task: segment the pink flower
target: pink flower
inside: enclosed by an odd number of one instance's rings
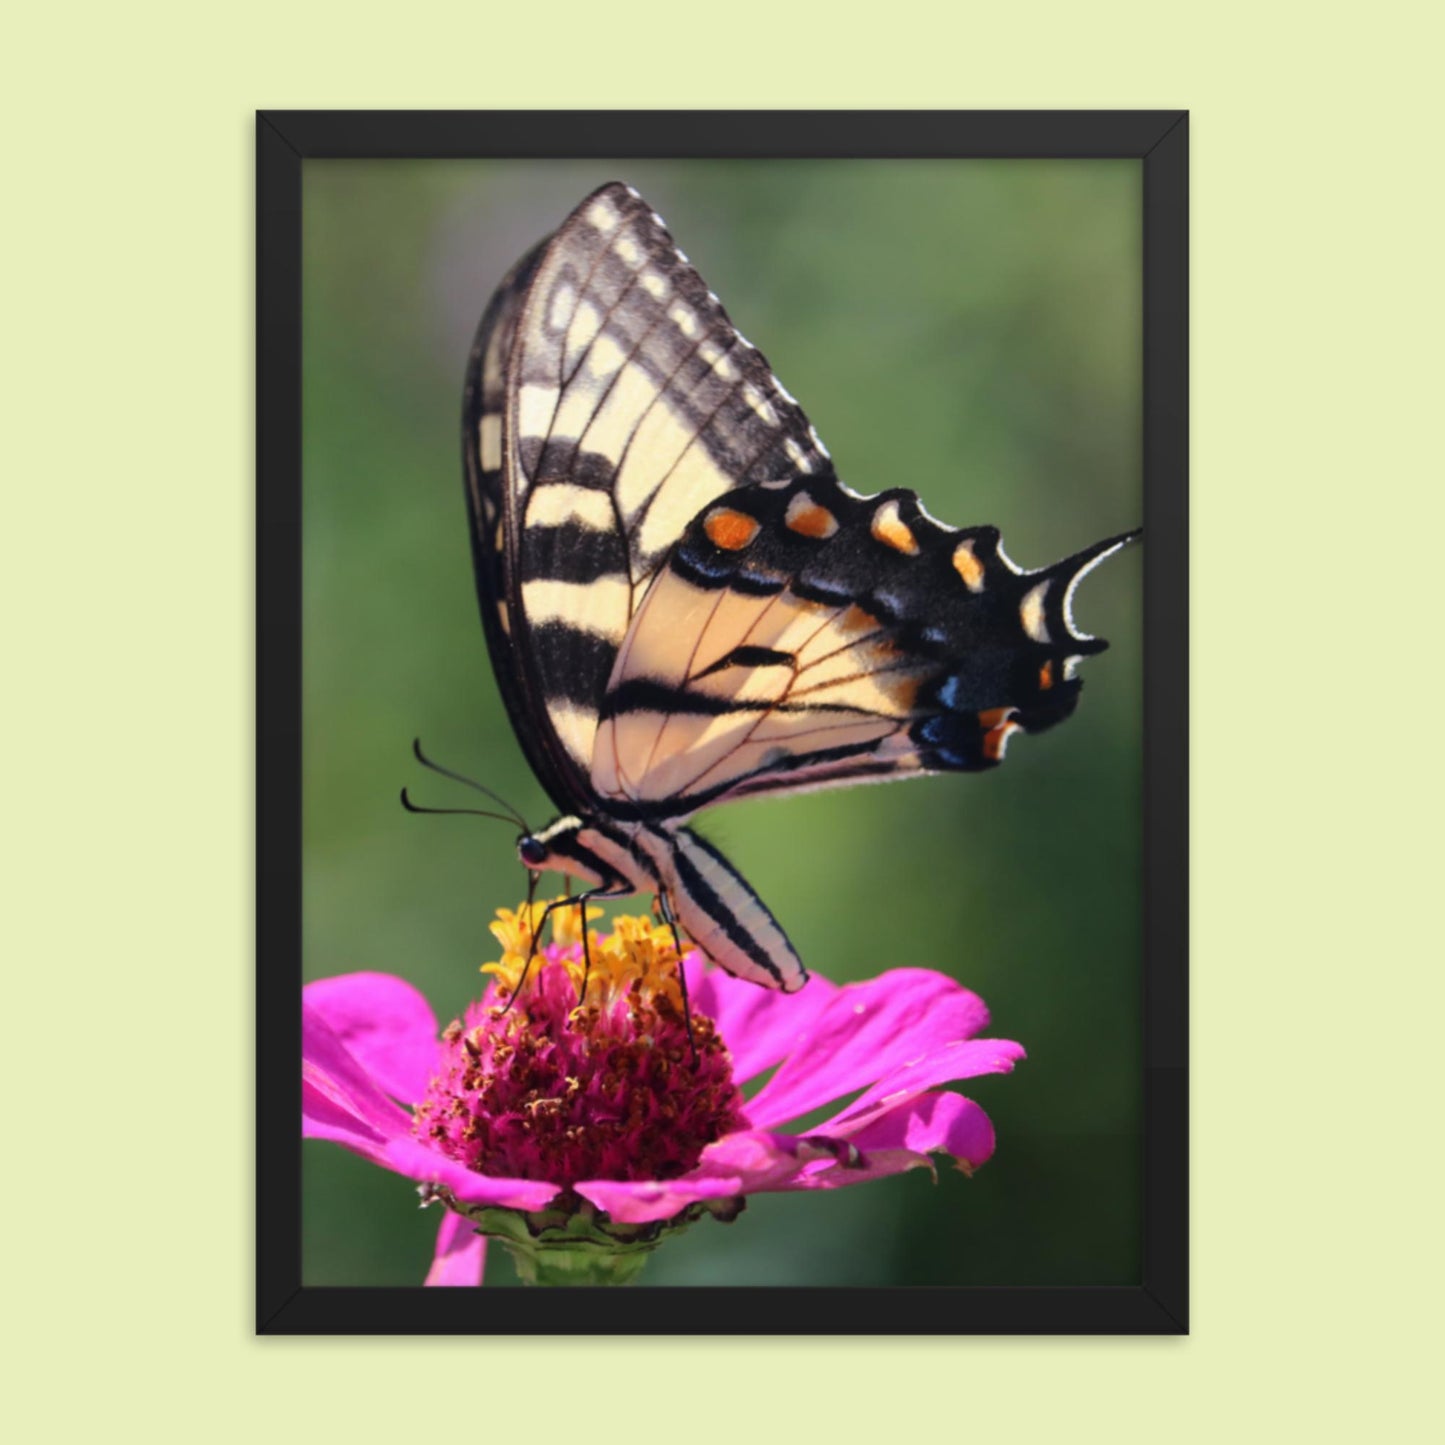
[[[1016,1042],[976,1037],[989,1018],[981,999],[942,974],[919,968],[894,969],[871,981],[840,987],[817,975],[801,993],[785,997],[732,979],[690,953],[685,960],[693,1039],[684,1024],[670,932],[643,918],[619,918],[606,938],[592,934],[585,1004],[577,1006],[584,968],[577,923],[562,924],[558,942],[537,951],[514,1006],[503,1010],[522,980],[539,904],[531,912],[502,910],[493,929],[505,951],[486,996],[440,1034],[426,999],[403,979],[359,972],[310,984],[303,996],[303,1134],[333,1141],[421,1185],[424,1201],[446,1204],[427,1285],[476,1285],[482,1278],[485,1233],[503,1236],[527,1275],[540,1280],[630,1278],[665,1232],[709,1213],[731,1220],[753,1192],[837,1188],[932,1164],[931,1154],[945,1154],[967,1174],[994,1152],[993,1126],[977,1103],[936,1086],[989,1072],[1008,1072],[1024,1052]],[[786,1131],[789,1122],[862,1090],[861,1094],[806,1136]],[[776,1065],[775,1073],[750,1101],[738,1088]]]

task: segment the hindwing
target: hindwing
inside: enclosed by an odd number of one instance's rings
[[[648,592],[619,652],[605,700],[591,769],[596,794],[654,817],[682,817],[712,803],[757,792],[788,792],[890,777],[997,766],[1013,733],[1042,731],[1071,714],[1082,682],[1073,673],[1080,659],[1107,646],[1075,629],[1070,603],[1081,575],[1130,539],[1113,538],[1039,572],[1022,572],[1006,558],[994,527],[950,528],[927,516],[913,493],[899,489],[861,498],[832,478],[806,477],[739,488],[708,506],[692,521]]]

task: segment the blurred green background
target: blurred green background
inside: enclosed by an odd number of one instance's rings
[[[1141,521],[1141,171],[1134,161],[305,162],[304,178],[304,967],[308,979],[366,968],[394,972],[419,985],[445,1024],[480,990],[479,964],[496,956],[486,923],[525,892],[510,827],[477,819],[408,817],[396,799],[403,782],[434,805],[470,801],[411,761],[414,734],[442,761],[495,787],[540,827],[550,808],[523,761],[493,683],[474,598],[461,479],[459,417],[463,364],[477,320],[497,280],[589,191],[611,178],[636,185],[820,430],[844,480],[863,492],[906,484],[946,523],[996,523],[1020,566],[1037,566]],[[1022,1041],[1030,1056],[1013,1075],[969,1082],[999,1131],[996,1157],[973,1178],[922,1172],[826,1194],[758,1196],[732,1226],[704,1221],[653,1257],[646,1284],[1125,1284],[1140,1276],[1141,565],[1137,547],[1088,577],[1075,603],[1080,628],[1109,638],[1112,650],[1086,664],[1080,710],[1060,729],[1017,741],[997,772],[744,803],[710,812],[701,825],[761,891],[811,969],[843,982],[909,963],[948,971],[988,1000],[995,1034]],[[304,1276],[307,1284],[419,1284],[431,1258],[437,1215],[419,1213],[412,1186],[324,1142],[304,1145]],[[487,1284],[513,1283],[509,1261],[492,1250]]]

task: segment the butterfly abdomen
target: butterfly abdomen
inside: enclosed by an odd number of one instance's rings
[[[649,827],[638,833],[637,842],[650,859],[680,926],[711,960],[735,976],[768,988],[794,993],[807,982],[808,974],[783,930],[756,892],[715,847],[690,830]]]

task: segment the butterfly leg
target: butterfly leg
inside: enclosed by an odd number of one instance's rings
[[[595,898],[621,897],[629,895],[633,890],[629,884],[586,891],[573,900],[569,898],[569,902],[575,901],[579,908],[579,922],[584,954],[584,976],[578,999],[579,1006],[584,1002],[590,977],[590,940],[585,913],[587,902]]]
[[[677,975],[682,999],[685,1025],[693,1064],[696,1065],[698,1058],[691,1024],[689,999],[683,963],[683,952],[681,940],[675,917],[665,891],[659,891],[656,898],[662,914],[672,933],[677,961]]]
[[[584,978],[578,1000],[579,1005],[584,1001],[590,974],[590,939],[587,928],[586,911],[587,905],[594,900],[627,896],[634,891],[630,884],[620,882],[586,890],[574,897],[570,896],[552,900],[545,908],[542,918],[533,934],[531,949],[523,976],[524,981],[540,939],[554,910],[561,907],[575,906],[578,910],[584,957]]]
[[[535,954],[537,938],[540,933],[540,928],[533,932],[531,945],[523,971],[516,988],[502,1010],[503,1017],[509,1012],[522,990],[530,971],[532,959]],[[540,874],[528,870],[528,887],[525,916],[530,924],[533,903]]]

